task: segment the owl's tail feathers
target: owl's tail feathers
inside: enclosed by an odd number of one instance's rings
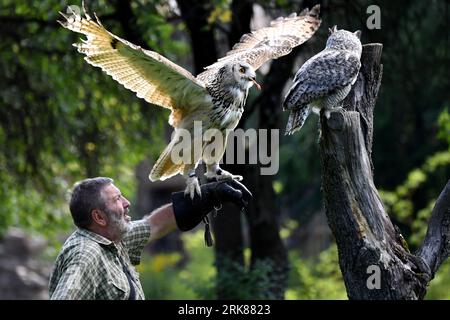
[[[311,111],[311,107],[307,106],[302,106],[301,108],[297,109],[291,110],[286,127],[285,134],[286,135],[290,135],[301,129]]]
[[[156,163],[153,167],[149,177],[150,181],[164,180],[173,176],[179,173],[183,172],[185,164],[183,163],[174,163],[171,154],[174,144],[173,140],[166,148],[162,154],[161,154]]]

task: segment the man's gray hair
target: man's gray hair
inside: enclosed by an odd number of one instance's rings
[[[103,188],[113,183],[113,179],[106,177],[97,177],[93,178],[89,178],[76,183],[73,188],[70,203],[70,210],[75,225],[80,228],[86,228],[90,226],[92,222],[92,218],[91,214],[92,210],[97,209],[104,210],[106,207],[106,203],[102,196],[101,192]]]

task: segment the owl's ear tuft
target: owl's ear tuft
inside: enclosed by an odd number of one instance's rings
[[[337,31],[338,31],[336,24],[335,26],[334,26],[331,28],[329,28],[329,34],[331,34]]]
[[[359,30],[355,31],[354,33],[358,39],[361,39],[361,31]]]

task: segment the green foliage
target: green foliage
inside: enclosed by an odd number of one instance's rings
[[[151,300],[160,299],[198,299],[213,291],[215,273],[214,262],[214,254],[211,248],[205,248],[203,240],[203,232],[199,230],[195,232],[185,233],[182,236],[188,258],[187,262],[180,265],[181,256],[178,254],[159,254],[145,257],[137,269],[140,274],[144,291],[147,299]]]
[[[230,4],[231,4],[229,0],[214,0],[209,3],[211,10],[209,17],[207,19],[209,26],[212,26],[219,23],[226,24],[230,23],[232,19],[232,12]]]
[[[231,20],[232,13],[230,9],[226,7],[216,7],[211,13],[207,20],[209,24],[213,24],[217,22],[218,21],[222,23],[229,23]]]
[[[180,278],[180,273],[177,268],[177,264],[181,258],[180,254],[173,253],[171,254],[157,254],[150,256],[146,254],[140,265],[137,267],[146,298],[150,300],[190,299],[195,299],[196,297],[195,292],[184,282]]]
[[[428,220],[430,216],[436,200],[447,181],[450,174],[450,143],[446,150],[437,152],[425,159],[424,163],[418,168],[412,170],[407,176],[406,180],[392,191],[381,190],[380,194],[388,212],[400,223],[408,236],[408,242],[414,246],[418,246],[424,238],[428,224]],[[450,129],[449,122],[450,117],[447,109],[443,109],[438,119],[439,129],[437,136],[449,143],[450,139],[448,135]]]
[[[240,300],[255,299],[271,299],[269,291],[269,277],[274,267],[269,261],[258,261],[252,269],[225,260],[221,275],[216,276],[216,270],[214,266],[214,254],[211,249],[204,246],[202,230],[182,234],[188,261],[180,264],[182,259],[179,253],[147,255],[138,267],[146,299],[152,300],[159,299],[216,299],[217,295],[216,291],[219,286],[225,296]],[[321,253],[317,259],[308,259],[300,258],[296,250],[292,250],[289,254],[291,269],[286,299],[295,300],[318,299],[347,299],[346,293],[337,258],[337,249],[335,245]]]
[[[438,118],[439,131],[437,137],[442,140],[446,141],[450,148],[450,114],[447,106],[440,114]]]
[[[204,234],[202,229],[189,233],[183,233],[182,237],[184,245],[189,261],[187,265],[183,267],[179,274],[181,279],[193,290],[198,298],[206,295],[206,292],[211,292],[215,280],[216,270],[214,267],[214,251],[204,245]]]
[[[317,259],[306,259],[300,258],[297,252],[290,252],[289,256],[292,266],[289,287],[286,293],[286,299],[291,300],[304,300],[313,299],[317,300],[324,299],[334,300],[341,299],[347,299],[347,296],[341,272],[340,273],[337,250],[337,246],[335,244],[321,253]]]
[[[168,111],[149,105],[121,86],[100,70],[87,64],[71,44],[78,41],[80,37],[61,27],[56,21],[59,17],[58,11],[66,12],[65,5],[52,1],[44,1],[32,6],[26,1],[4,1],[0,2],[0,15],[13,19],[8,23],[1,23],[0,66],[0,147],[0,171],[1,183],[0,235],[11,225],[25,227],[48,236],[71,229],[71,221],[66,202],[66,192],[76,181],[91,176],[110,176],[129,198],[135,194],[136,184],[134,168],[141,160],[155,161],[163,147]],[[150,9],[149,19],[137,20],[137,26],[158,35],[158,43],[148,41],[152,46],[176,60],[177,56],[186,53],[187,46],[184,41],[168,41],[183,25],[168,25],[153,5],[162,1],[140,3],[140,9]],[[111,13],[115,6],[100,0],[88,8],[97,12],[100,18]],[[118,23],[104,18],[103,23],[121,35],[123,31]]]
[[[237,264],[225,259],[223,263],[223,268],[221,274],[217,276],[214,264],[214,253],[211,249],[204,246],[203,235],[203,230],[182,234],[188,261],[180,265],[181,256],[177,254],[159,254],[146,257],[137,269],[141,276],[143,288],[147,299],[217,299],[217,290],[219,286],[225,296],[240,300],[257,299],[268,299],[272,298],[268,292],[269,284],[269,275],[273,270],[273,265],[267,261],[259,261],[251,268]]]
[[[215,291],[219,288],[221,294],[225,297],[231,297],[238,300],[254,300],[275,299],[270,290],[271,284],[272,282],[270,278],[274,276],[275,268],[273,262],[267,259],[263,260],[258,260],[251,268],[245,265],[242,265],[225,258],[220,261],[221,267],[221,271],[218,275],[216,280],[217,284],[217,288],[207,296],[214,297]]]
[[[450,260],[447,259],[447,261],[443,263],[433,279],[430,284],[426,294],[425,299],[430,300],[450,300],[450,292],[449,288],[450,280]]]
[[[0,211],[1,220],[0,225],[0,235],[5,232],[10,225],[18,225],[26,229],[31,232],[39,233],[45,236],[50,240],[54,241],[61,230],[66,230],[72,225],[70,216],[60,209],[63,203],[64,195],[60,194],[53,196],[46,196],[34,188],[34,186],[27,184],[18,191],[13,181],[4,178],[1,188],[9,190],[2,190],[7,196],[2,204]],[[64,181],[55,179],[54,183],[58,183],[65,191],[65,185]]]

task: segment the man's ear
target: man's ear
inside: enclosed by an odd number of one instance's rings
[[[354,34],[359,38],[357,39],[361,39],[361,31],[359,30],[355,31]]]
[[[105,213],[100,210],[96,209],[95,209],[91,211],[91,216],[94,223],[98,225],[103,227],[107,225],[107,219]]]

